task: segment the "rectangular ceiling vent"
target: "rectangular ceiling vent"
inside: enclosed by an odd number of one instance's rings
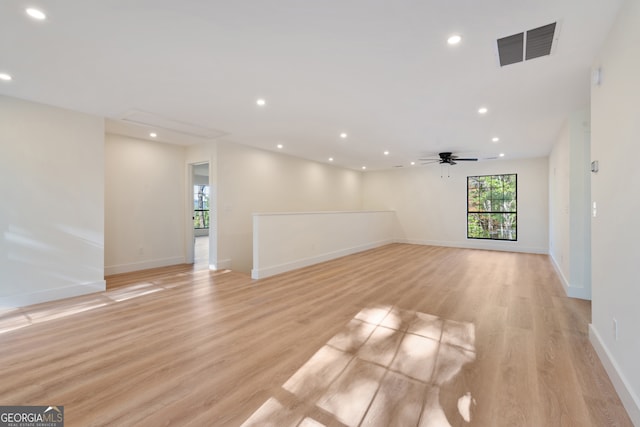
[[[556,31],[557,23],[554,23],[509,36],[498,39],[497,44],[500,66],[504,66],[544,56],[550,56]]]
[[[500,66],[503,66],[523,61],[524,33],[521,33],[502,38],[497,40],[498,46],[498,51],[500,63]]]

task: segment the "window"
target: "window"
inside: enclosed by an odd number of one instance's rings
[[[209,229],[209,185],[194,185],[194,229]]]
[[[467,238],[482,239],[504,240],[517,241],[517,174],[506,174],[505,175],[467,176]]]

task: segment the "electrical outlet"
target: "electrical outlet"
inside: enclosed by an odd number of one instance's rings
[[[618,324],[617,319],[613,318],[613,327],[614,337],[617,342],[618,339]]]

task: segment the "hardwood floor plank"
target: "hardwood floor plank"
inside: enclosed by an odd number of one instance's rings
[[[360,426],[374,426],[385,427],[394,425],[401,426],[416,426],[418,422],[423,403],[423,398],[426,388],[425,384],[408,378],[400,374],[392,372],[388,372],[381,384],[380,388],[367,413]]]
[[[538,384],[535,369],[534,337],[532,331],[509,327],[505,335],[505,345],[500,368],[500,375],[497,388],[501,390],[498,403],[495,407],[497,411],[494,416],[496,426],[502,426],[547,425],[541,422],[540,406],[538,398]]]
[[[67,426],[248,425],[300,426],[395,425],[522,425],[632,426],[588,338],[590,303],[567,298],[547,256],[401,244],[393,244],[257,281],[237,272],[203,270],[184,265],[107,277],[107,292],[0,312],[0,402],[5,405],[64,404]]]

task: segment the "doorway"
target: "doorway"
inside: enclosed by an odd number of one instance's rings
[[[211,231],[211,197],[209,173],[209,163],[193,164],[192,171],[192,181],[193,201],[192,208],[193,230],[193,253],[194,269],[199,270],[209,269],[209,243]]]

